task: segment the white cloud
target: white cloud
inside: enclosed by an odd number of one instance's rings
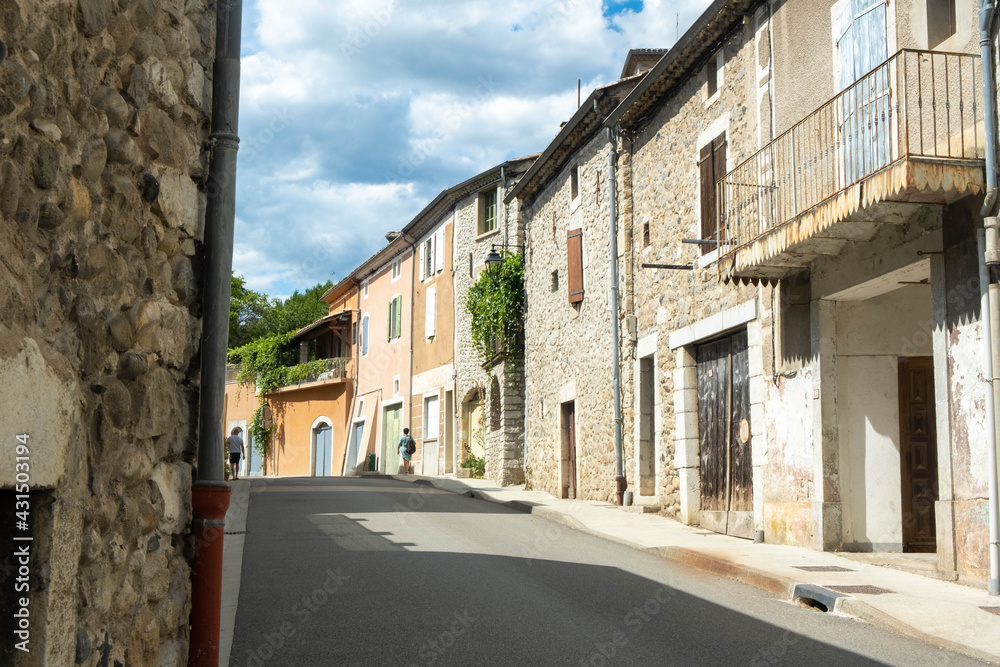
[[[603,0],[515,0],[502,4],[480,0],[250,0],[241,87],[241,149],[239,155],[235,268],[253,288],[278,296],[326,280],[333,271],[341,278],[385,243],[384,232],[404,226],[436,193],[508,158],[542,151],[576,109],[576,80],[583,80],[583,96],[616,78],[629,48],[669,47],[675,37],[675,12],[680,11],[681,34],[708,4],[707,0],[683,0],[682,4],[645,0],[639,13],[634,2],[606,4]]]

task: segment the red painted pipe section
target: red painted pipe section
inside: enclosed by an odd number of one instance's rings
[[[231,489],[229,485],[218,481],[195,482],[192,490],[195,546],[192,573],[192,599],[189,662],[189,667],[219,667],[220,626],[225,516],[229,506]]]

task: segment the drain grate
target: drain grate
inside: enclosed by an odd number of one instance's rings
[[[1000,615],[1000,607],[981,607],[979,608],[983,610],[993,614]]]
[[[825,586],[840,593],[851,594],[877,595],[893,593],[893,591],[875,586],[867,585],[852,585],[850,586]]]
[[[835,572],[854,572],[855,570],[850,569],[838,566],[793,566],[797,569],[810,572],[820,572],[824,573]]]

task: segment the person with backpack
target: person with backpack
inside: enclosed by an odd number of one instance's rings
[[[412,474],[411,456],[416,450],[416,445],[414,440],[409,434],[409,428],[403,428],[403,434],[398,443],[398,450],[402,458],[404,466],[404,472],[407,474]]]

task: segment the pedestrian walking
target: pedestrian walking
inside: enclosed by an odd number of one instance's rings
[[[239,480],[238,474],[240,463],[243,453],[243,439],[240,434],[242,430],[240,427],[233,427],[230,436],[226,439],[229,446],[230,458],[233,480]]]
[[[409,429],[404,427],[403,432],[397,447],[402,459],[404,467],[404,472],[411,475],[412,469],[411,458],[416,449],[415,441],[409,434]]]

